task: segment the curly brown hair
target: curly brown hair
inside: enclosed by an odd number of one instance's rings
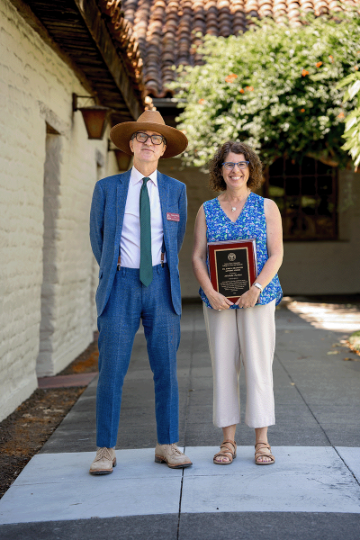
[[[262,166],[261,162],[258,156],[250,146],[245,143],[237,141],[228,141],[218,148],[213,158],[209,161],[208,166],[210,173],[209,187],[214,191],[225,191],[227,187],[222,175],[222,164],[225,160],[227,155],[231,152],[238,154],[244,154],[245,160],[249,161],[249,165],[250,173],[247,185],[252,191],[256,191],[261,185],[263,181]]]

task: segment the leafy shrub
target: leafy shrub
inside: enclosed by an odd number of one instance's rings
[[[350,154],[354,162],[355,167],[359,170],[360,160],[360,72],[356,72],[344,78],[338,85],[338,88],[343,88],[347,85],[347,89],[344,96],[344,102],[354,99],[357,95],[357,103],[354,110],[346,117],[345,132],[343,136],[346,140],[345,144],[342,148]]]
[[[279,24],[268,18],[254,23],[253,27],[243,35],[231,36],[227,38],[206,36],[200,51],[203,55],[204,64],[200,66],[179,66],[177,80],[174,84],[179,98],[186,101],[185,108],[179,117],[179,128],[185,131],[189,140],[189,145],[184,157],[186,163],[197,166],[204,166],[214,152],[214,148],[228,140],[240,140],[248,142],[259,153],[265,165],[269,165],[278,157],[285,154],[290,158],[300,160],[306,154],[332,164],[347,165],[349,158],[343,147],[344,119],[354,108],[352,101],[343,102],[344,88],[336,87],[339,81],[357,70],[360,64],[360,15],[353,10],[344,14],[336,13],[331,17],[306,17],[302,26],[291,28],[287,23]]]

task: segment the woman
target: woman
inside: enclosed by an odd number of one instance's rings
[[[213,190],[221,192],[217,198],[205,202],[201,207],[196,218],[193,257],[193,270],[201,286],[200,293],[203,301],[204,313],[213,371],[214,389],[213,419],[215,426],[222,428],[224,440],[213,460],[214,464],[225,465],[231,464],[236,455],[237,446],[235,440],[236,426],[240,423],[239,380],[241,357],[245,370],[247,397],[245,424],[255,429],[255,464],[267,465],[275,463],[267,437],[268,426],[275,423],[272,367],[275,344],[275,307],[283,296],[277,272],[281,265],[283,256],[281,213],[274,202],[253,193],[262,183],[262,167],[258,156],[247,144],[230,141],[221,146],[210,163],[210,185]],[[234,303],[213,289],[209,276],[207,262],[207,242],[256,238],[258,275],[254,284]]]

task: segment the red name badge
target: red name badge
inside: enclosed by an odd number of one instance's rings
[[[167,220],[172,221],[179,222],[180,220],[180,215],[176,213],[169,213],[168,211],[167,216]]]

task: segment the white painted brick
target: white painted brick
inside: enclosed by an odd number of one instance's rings
[[[81,353],[91,340],[96,320],[94,298],[97,282],[97,275],[89,240],[89,213],[93,187],[97,179],[95,152],[97,148],[109,163],[102,171],[102,176],[117,173],[113,159],[107,160],[107,147],[108,129],[103,141],[88,141],[80,111],[72,115],[72,91],[81,95],[87,94],[72,71],[41,39],[20,16],[9,0],[0,0],[0,90],[2,98],[0,105],[0,243],[1,260],[0,273],[0,296],[2,308],[0,314],[0,420],[5,417],[36,388],[36,362],[39,352],[41,309],[41,288],[43,280],[43,258],[44,218],[43,208],[46,120],[51,119],[58,124],[54,128],[60,130],[63,148],[57,204],[56,230],[45,232],[53,235],[55,242],[53,257],[48,267],[57,274],[54,282],[45,284],[46,294],[53,297],[53,308],[43,310],[51,314],[46,320],[46,331],[52,333],[50,346],[51,360],[48,374],[55,374]]]

